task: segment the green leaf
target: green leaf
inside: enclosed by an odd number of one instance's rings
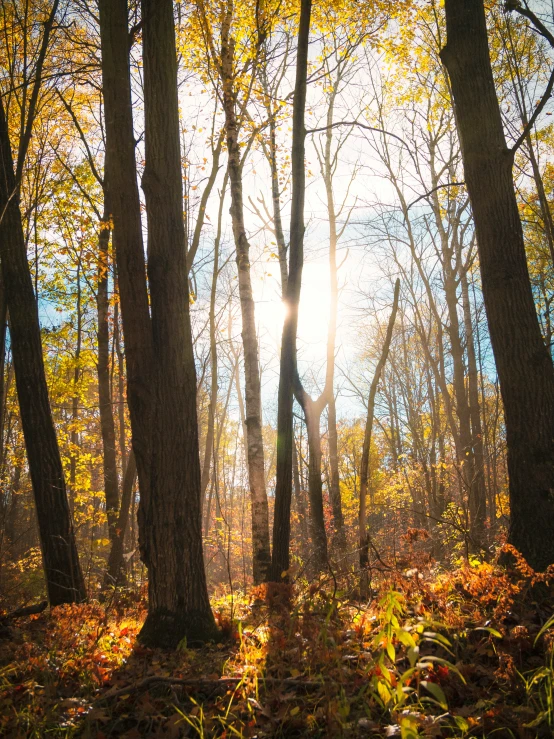
[[[408,650],[408,657],[410,664],[411,668],[415,667],[416,664],[419,658],[419,646],[413,646],[415,647],[410,647]]]
[[[502,634],[496,630],[490,627],[486,627],[482,626],[484,627],[477,627],[473,630],[476,631],[483,631],[487,632],[493,636],[497,638],[502,638]]]
[[[401,685],[407,681],[411,676],[418,672],[418,670],[416,667],[412,667],[400,675],[398,679],[399,683],[399,685]]]
[[[454,716],[454,719],[458,728],[463,732],[468,731],[470,727],[468,722],[464,717],[460,716],[456,715],[458,716]]]
[[[385,663],[380,663],[380,668],[384,679],[390,686],[392,683],[392,677],[391,673],[388,669],[384,664]]]
[[[421,681],[421,685],[429,692],[440,706],[446,711],[448,710],[448,707],[445,695],[441,687],[436,683],[429,681]]]
[[[535,645],[541,636],[550,628],[554,626],[554,614],[543,626],[538,633],[535,639],[534,644]]]
[[[397,635],[398,640],[405,646],[412,648],[416,648],[416,643],[411,634],[408,631],[400,630]]]
[[[416,739],[419,737],[418,726],[417,722],[413,718],[409,717],[404,717],[401,721],[401,739]]]
[[[384,681],[379,681],[377,685],[377,689],[379,696],[383,702],[385,706],[389,703],[391,697],[391,693],[389,689]]]
[[[186,651],[187,649],[187,638],[186,636],[181,639],[177,646],[177,650],[180,651]]]

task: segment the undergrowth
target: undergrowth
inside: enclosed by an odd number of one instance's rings
[[[245,595],[225,595],[212,603],[220,626],[229,638],[223,643],[192,650],[183,645],[174,653],[141,648],[134,641],[145,615],[143,600],[117,595],[109,603],[55,608],[51,612],[16,620],[0,644],[0,735],[8,737],[195,737],[400,737],[404,739],[419,737],[549,737],[554,735],[554,620],[549,575],[537,576],[517,557],[512,574],[494,565],[474,562],[451,572],[413,570],[379,577],[369,602],[359,602],[347,576],[324,578],[317,582],[261,587]]]

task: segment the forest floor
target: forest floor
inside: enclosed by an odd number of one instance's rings
[[[114,595],[109,603],[69,606],[11,621],[0,643],[0,737],[126,737],[341,737],[471,737],[554,737],[554,602],[551,589],[522,565],[510,575],[495,565],[473,563],[448,573],[434,570],[374,575],[369,603],[355,598],[346,579],[324,577],[318,582],[257,588],[246,596],[226,595],[213,602],[214,612],[226,637],[224,642],[190,650],[184,643],[175,653],[143,648],[135,640],[145,614],[143,600],[131,593]]]

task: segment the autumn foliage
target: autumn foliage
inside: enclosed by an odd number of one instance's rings
[[[47,613],[9,621],[9,638],[0,642],[1,730],[3,736],[171,737],[190,736],[345,736],[458,737],[509,736],[512,731],[523,737],[550,736],[554,726],[552,706],[554,627],[551,610],[551,574],[535,574],[519,559],[511,576],[496,565],[473,562],[448,573],[435,567],[416,571],[379,573],[374,582],[370,603],[356,602],[348,579],[325,577],[317,583],[262,587],[247,595],[227,593],[213,603],[216,618],[225,635],[224,642],[192,648],[183,643],[175,653],[142,648],[134,641],[145,613],[143,602],[120,593],[104,605],[64,606]]]

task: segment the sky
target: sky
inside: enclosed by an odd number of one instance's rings
[[[347,137],[338,157],[333,186],[336,204],[344,202],[344,210],[339,220],[339,228],[348,216],[350,220],[338,245],[339,280],[340,290],[337,336],[336,368],[337,408],[339,417],[356,417],[363,414],[363,404],[348,388],[352,368],[367,348],[366,336],[377,306],[383,316],[389,315],[392,292],[391,280],[382,265],[383,252],[370,225],[383,206],[394,208],[397,204],[395,194],[376,155],[374,134],[352,127],[335,128],[334,142]],[[306,161],[307,181],[305,219],[307,226],[298,336],[299,368],[306,384],[312,383],[314,390],[324,377],[329,304],[328,229],[325,193],[314,146],[321,140],[321,133],[306,138]],[[244,195],[246,224],[251,243],[252,278],[260,343],[264,411],[272,421],[276,405],[279,364],[279,347],[284,313],[280,295],[280,276],[278,261],[270,256],[276,249],[271,237],[249,205],[249,198],[258,203],[261,196],[271,206],[269,169],[261,151],[253,149],[244,169]],[[212,93],[190,75],[183,79],[180,89],[183,147],[187,160],[186,172],[193,188],[192,199],[200,197],[211,163],[211,153],[207,142],[212,128],[214,103]],[[336,102],[335,121],[368,120],[373,116],[379,83],[376,58],[360,56],[353,64],[352,77]],[[221,170],[207,208],[209,218],[204,228],[201,247],[195,266],[198,300],[192,311],[197,326],[205,326],[219,193],[223,177],[224,155]],[[229,259],[229,264],[221,278],[221,300],[225,301],[230,287],[236,289],[234,250],[229,212],[230,198],[228,194],[223,208],[222,239],[223,259]],[[307,128],[318,127],[324,123],[326,108],[321,85],[311,84],[308,91]],[[140,83],[140,64],[135,69],[136,138],[140,141],[142,130]],[[284,121],[278,134],[281,158],[291,153],[290,121]],[[45,303],[41,307],[45,322],[59,323],[61,317]],[[288,232],[290,187],[283,193],[283,223]],[[240,344],[240,317],[235,293],[233,335]],[[387,127],[402,134],[402,111]],[[293,87],[290,73],[283,83],[283,98]],[[310,59],[315,60],[320,50],[317,44],[311,44]],[[143,153],[143,146],[140,142],[136,149],[139,166]],[[371,381],[371,366],[367,366],[365,381]],[[419,196],[419,191],[409,190],[406,197]],[[221,332],[226,335],[225,320]]]

